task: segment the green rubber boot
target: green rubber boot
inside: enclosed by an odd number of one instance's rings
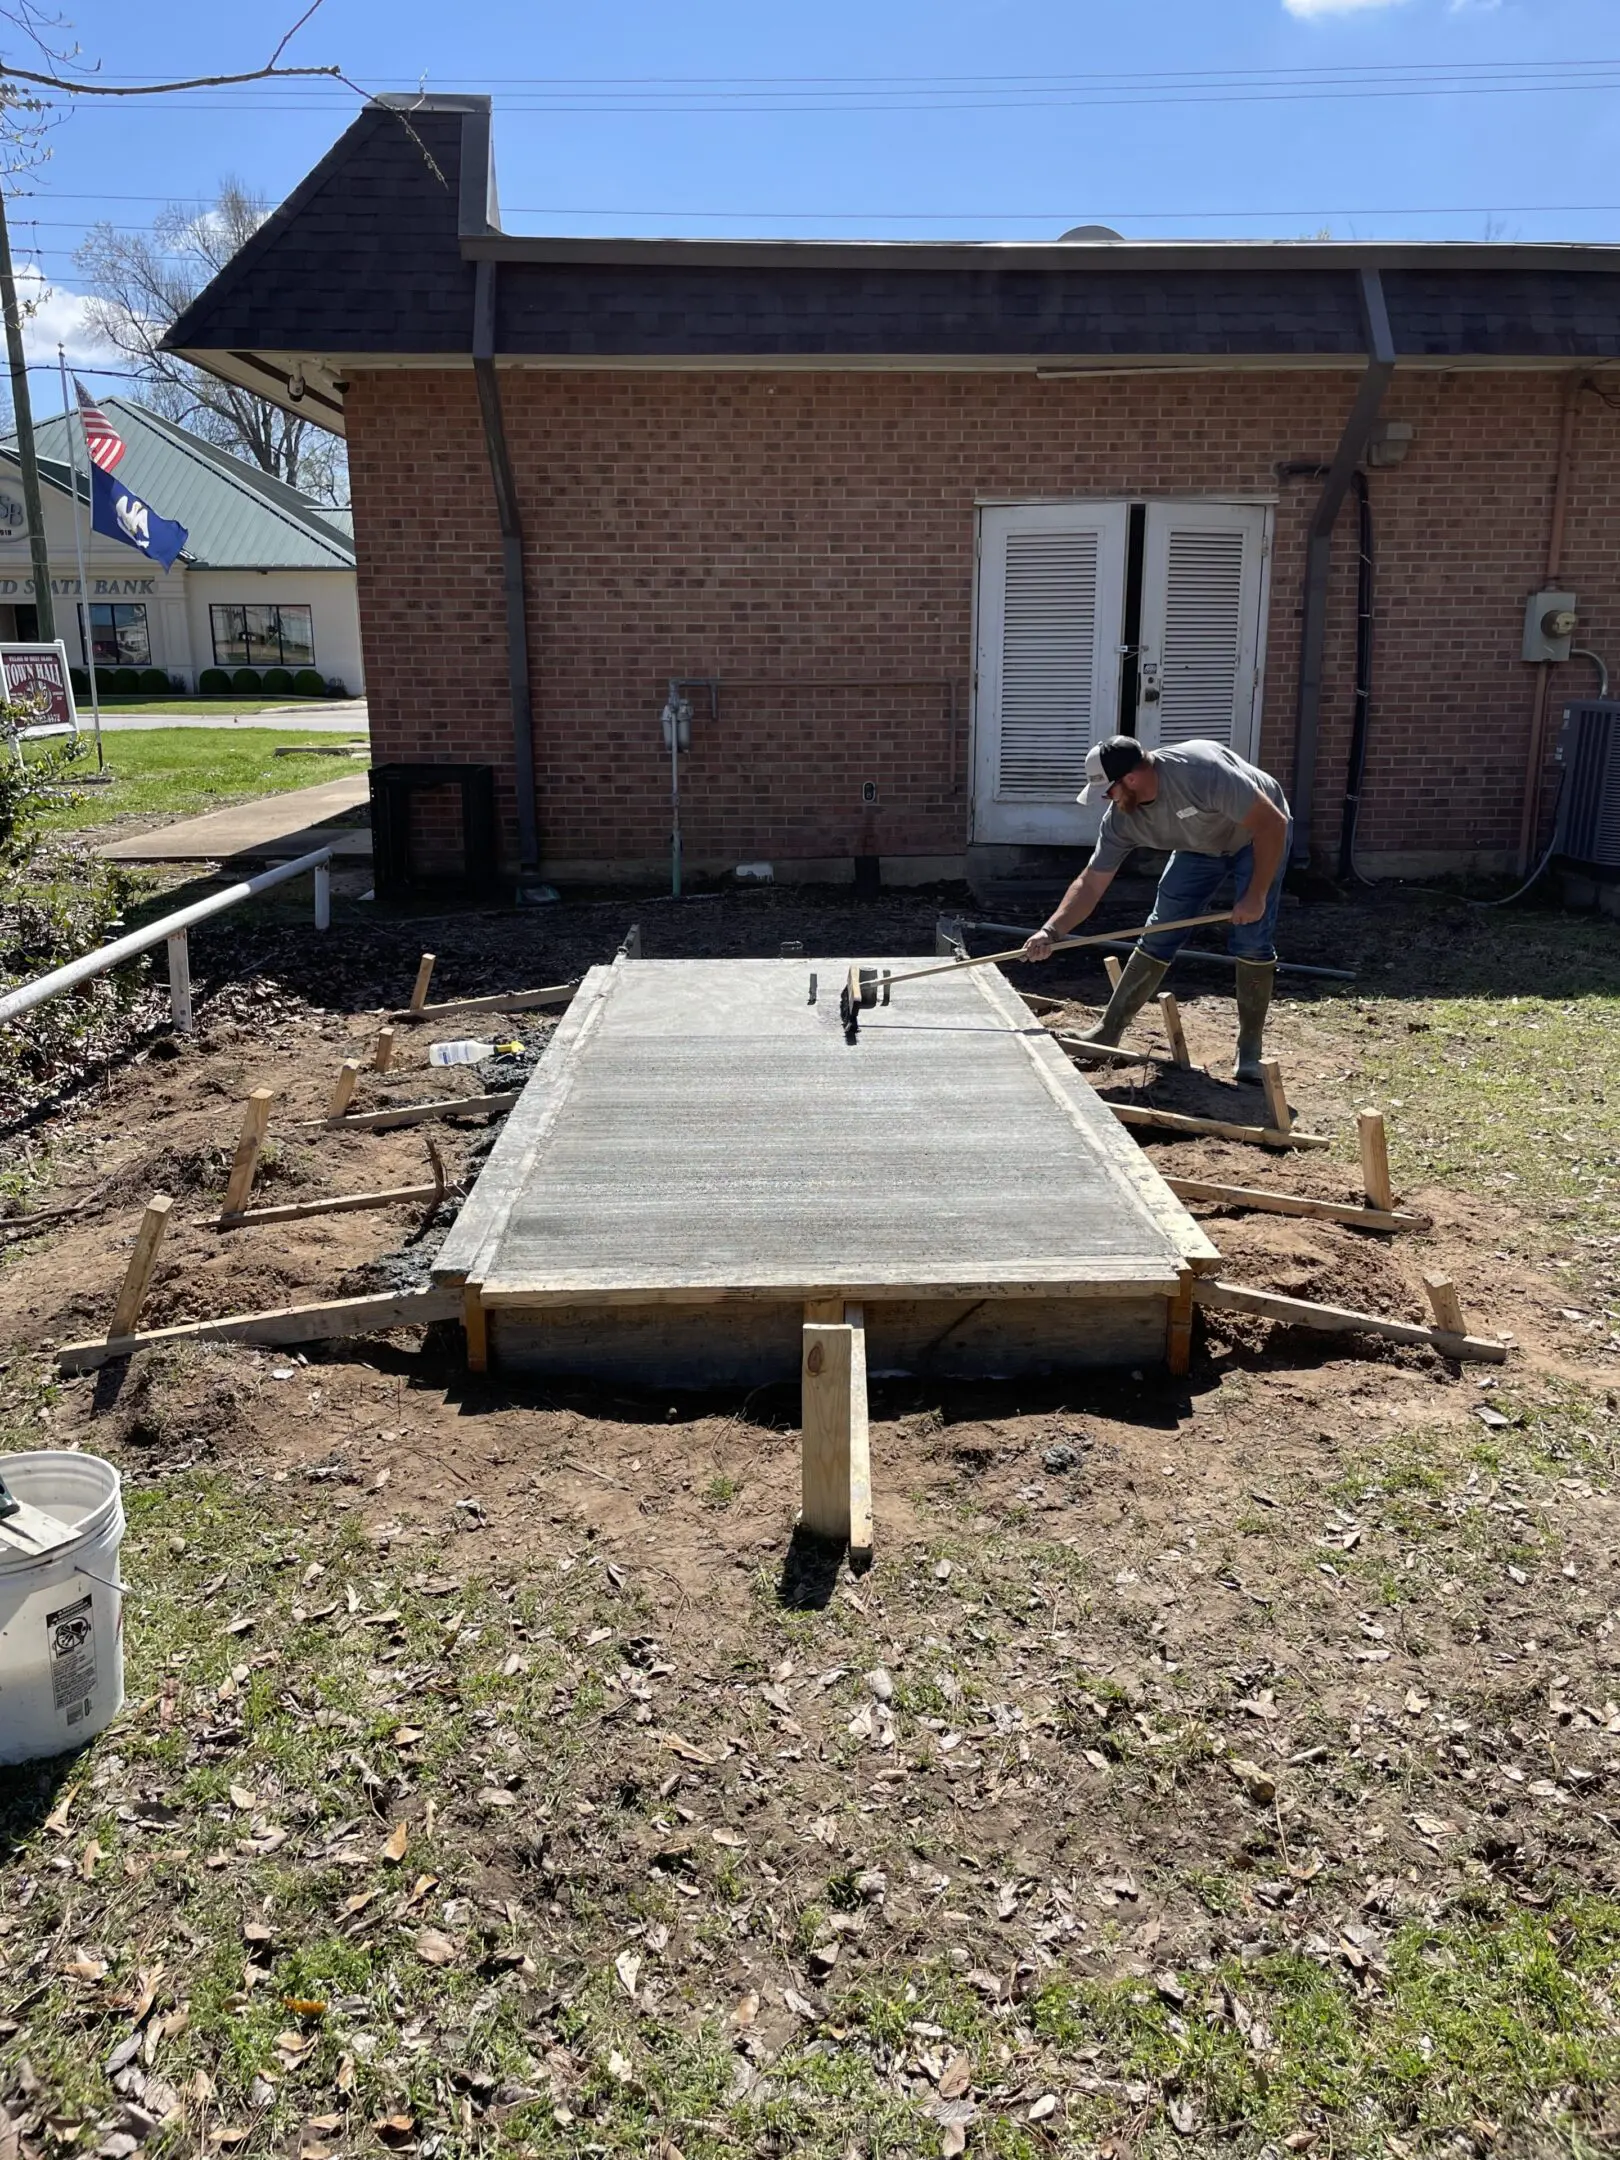
[[[1273,993],[1276,964],[1240,960],[1236,961],[1236,997],[1238,1016],[1238,1032],[1233,1075],[1234,1081],[1259,1083],[1262,1078],[1263,1032]]]
[[[1170,964],[1155,959],[1138,947],[1132,952],[1098,1025],[1081,1033],[1080,1040],[1117,1048],[1124,1030],[1158,988]]]

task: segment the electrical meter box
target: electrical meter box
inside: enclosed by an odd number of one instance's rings
[[[1576,625],[1577,596],[1570,592],[1546,590],[1530,595],[1525,605],[1522,658],[1527,662],[1568,661]]]

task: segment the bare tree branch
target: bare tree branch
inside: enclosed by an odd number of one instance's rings
[[[163,82],[133,85],[112,85],[22,68],[0,59],[0,82],[12,78],[78,95],[117,97],[145,97],[208,87],[229,86],[268,79],[322,77],[344,80],[337,65],[285,67],[278,64],[289,43],[319,9],[324,0],[314,0],[282,36],[267,63],[257,69]],[[25,0],[21,8],[0,10],[62,67],[70,63],[74,55],[53,52],[41,35],[41,26],[62,27],[61,18],[45,18],[30,0]]]
[[[118,97],[140,97],[210,87],[235,85],[267,79],[317,76],[343,80],[338,65],[298,67],[265,66],[254,70],[159,83],[124,86],[104,85],[27,70],[0,60],[0,78],[13,78],[79,95]]]
[[[161,213],[148,233],[124,233],[105,221],[92,227],[74,257],[92,290],[85,313],[93,330],[129,363],[145,402],[165,418],[325,503],[346,501],[346,469],[341,442],[306,418],[203,372],[161,349],[161,340],[169,325],[264,221],[269,207],[233,178],[222,179],[214,205],[201,215],[174,205]]]

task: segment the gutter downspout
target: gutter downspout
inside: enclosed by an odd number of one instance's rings
[[[523,538],[515,478],[506,436],[495,362],[496,261],[485,259],[476,264],[472,358],[502,541],[503,587],[521,881],[538,877],[540,866],[528,641],[525,601]]]
[[[1303,593],[1300,665],[1292,780],[1289,792],[1294,820],[1293,861],[1299,865],[1309,860],[1327,621],[1327,597],[1333,527],[1356,470],[1364,454],[1394,368],[1396,356],[1380,274],[1375,266],[1360,271],[1361,297],[1369,350],[1368,363],[1308,528]]]
[[[1546,720],[1554,662],[1543,661],[1537,668],[1523,792],[1516,874],[1525,876],[1532,861],[1539,818],[1545,757]],[[1543,586],[1548,589],[1557,586],[1561,571],[1577,408],[1586,377],[1578,373],[1566,377]]]

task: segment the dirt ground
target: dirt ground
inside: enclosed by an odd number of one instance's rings
[[[646,955],[929,952],[941,894],[854,900],[784,891],[418,921],[238,919],[194,938],[200,1032],[179,1042],[155,1025],[100,1071],[33,1090],[6,1139],[33,1175],[21,1209],[82,1208],[9,1241],[0,1268],[0,1416],[10,1445],[82,1446],[118,1462],[132,1486],[132,1580],[159,1577],[173,1628],[130,1611],[132,1713],[92,1751],[77,1812],[51,1828],[68,1771],[17,1788],[0,1965],[37,2004],[1,2020],[15,2142],[125,2154],[118,2137],[321,2155],[351,2144],[438,2151],[865,2152],[1600,2151],[1617,2140],[1615,1780],[1620,1762],[1614,1478],[1620,1377],[1600,1255],[1571,1277],[1565,1208],[1402,1177],[1401,1110],[1389,1105],[1400,1202],[1433,1220],[1419,1237],[1200,1208],[1230,1280],[1401,1318],[1425,1319],[1424,1271],[1456,1282],[1472,1329],[1512,1344],[1502,1368],[1206,1314],[1186,1382],[1153,1370],[974,1388],[885,1382],[872,1400],[877,1565],[856,1579],[797,1540],[797,1402],[531,1387],[466,1374],[454,1329],[293,1354],[206,1345],[56,1382],[49,1349],[103,1330],[146,1198],[175,1198],[143,1325],[420,1283],[451,1212],[376,1211],[223,1234],[212,1225],[247,1091],[276,1089],[261,1201],[424,1181],[431,1130],[453,1180],[471,1180],[490,1134],[468,1126],[340,1136],[317,1125],[342,1060],[363,1058],[431,945],[437,998],[572,978],[639,922]],[[1356,985],[1283,984],[1270,1036],[1300,1128],[1332,1136],[1323,1152],[1152,1140],[1166,1173],[1356,1200],[1354,1111],[1370,1097],[1349,1006],[1392,1028],[1422,979],[1407,915],[1334,903],[1286,919],[1288,952],[1361,970]],[[246,2045],[256,2009],[203,2008],[216,1892],[243,1874],[239,1913],[297,1902],[279,1875],[400,1820],[414,1859],[374,1892],[399,1944],[351,1993],[449,1975],[369,2053],[341,2035],[341,1981],[302,1968],[279,1922],[259,1957],[296,2030]],[[1194,1066],[1099,1074],[1106,1096],[1258,1121],[1260,1091],[1229,1086],[1230,978],[1177,971]],[[366,1693],[349,1756],[294,1774],[326,1674]],[[137,2090],[73,2068],[79,2033],[155,2032],[183,2006],[190,2022],[140,2052]],[[395,1070],[360,1079],[365,1108],[476,1084],[424,1066],[422,1034],[400,1028]],[[1089,956],[1014,978],[1076,1002],[1048,1020],[1072,1025],[1104,991]],[[482,1078],[522,1073],[555,1022],[484,1015],[445,1027],[525,1045]],[[198,1937],[189,1953],[129,1898],[149,1867]],[[167,1971],[132,2027],[103,1996],[155,1962]],[[306,1887],[307,1912],[350,1946],[370,1921]],[[141,1869],[117,1890],[83,1858],[95,1807],[97,1854]],[[216,1829],[163,1827],[183,1780]],[[1567,1998],[1548,2009],[1539,1964],[1553,1941]],[[465,1970],[500,2050],[449,1982]],[[419,1847],[435,1889],[404,1895]],[[68,1944],[104,1969],[62,1978]],[[295,1832],[271,1861],[260,1824]]]

